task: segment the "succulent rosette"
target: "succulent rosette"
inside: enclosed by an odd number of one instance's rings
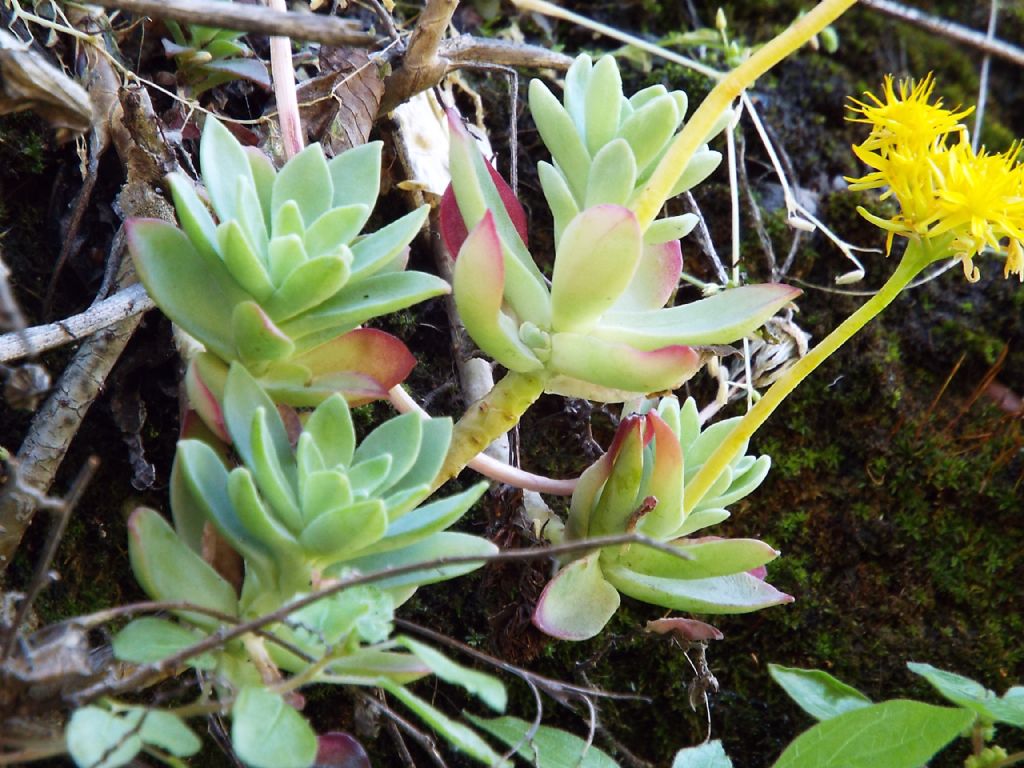
[[[230,361],[246,364],[276,400],[299,406],[314,405],[339,390],[359,401],[380,397],[406,376],[415,361],[402,343],[388,334],[357,329],[363,322],[449,291],[447,284],[433,275],[404,270],[408,244],[427,218],[425,206],[370,234],[359,236],[379,195],[381,144],[376,142],[354,148],[328,161],[319,145],[310,145],[277,171],[264,153],[242,147],[223,125],[209,117],[199,146],[202,174],[213,215],[189,179],[178,172],[167,177],[181,227],[160,220],[136,219],[128,223],[128,243],[141,280],[156,303],[174,322],[206,346],[189,375],[190,393],[207,422],[216,429],[223,416],[216,412]]]
[[[685,97],[654,89],[632,103],[623,97],[615,61],[607,57],[594,66],[583,56],[568,77],[565,108],[539,82],[531,85],[531,107],[556,163],[540,170],[556,223],[554,266],[549,280],[537,266],[526,245],[525,214],[509,188],[481,154],[456,114],[450,113],[452,188],[442,201],[441,228],[450,252],[457,255],[453,275],[453,296],[467,331],[482,351],[513,372],[539,377],[546,392],[610,402],[677,388],[699,370],[703,359],[694,346],[731,343],[753,332],[800,292],[786,285],[766,284],[734,288],[683,306],[666,307],[677,288],[683,265],[679,237],[690,231],[696,219],[687,216],[659,220],[644,232],[631,206],[646,173],[661,155],[679,124]],[[705,150],[696,155],[680,183],[680,190],[704,178],[718,164],[718,155]],[[648,131],[645,115],[662,128]]]
[[[692,535],[729,517],[726,507],[749,494],[762,482],[770,466],[770,458],[745,455],[746,445],[721,473],[712,488],[687,514],[684,510],[685,486],[735,424],[736,418],[719,422],[701,431],[695,402],[689,398],[682,407],[671,397],[662,399],[655,409],[623,418],[609,451],[583,473],[573,497],[563,537],[568,540],[635,532],[670,545],[679,555],[636,544],[602,549],[565,563],[543,592],[532,618],[537,627],[558,638],[580,640],[595,636],[612,617],[620,605],[620,593],[657,606],[703,614],[746,613],[793,600],[763,580],[761,568],[780,553],[756,539],[727,539]]]

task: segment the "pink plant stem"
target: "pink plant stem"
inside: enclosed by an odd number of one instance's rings
[[[481,453],[469,462],[467,466],[492,479],[519,488],[547,494],[568,496],[572,494],[577,482],[576,478],[559,480],[526,472]],[[402,413],[416,412],[425,418],[431,417],[400,385],[389,390],[389,398],[394,407]]]
[[[294,67],[292,61],[291,42],[289,37],[274,36],[270,38],[271,67],[283,148],[286,160],[290,159],[300,152],[304,145],[296,91]],[[267,0],[267,4],[272,10],[286,12],[287,8],[285,0]]]

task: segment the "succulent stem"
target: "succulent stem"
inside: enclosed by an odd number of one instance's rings
[[[642,228],[646,230],[663,206],[669,194],[696,151],[706,140],[715,123],[736,98],[759,77],[807,42],[854,4],[857,0],[823,0],[815,8],[756,51],[745,61],[719,81],[686,123],[657,167],[642,191],[635,208]]]
[[[499,436],[516,425],[523,414],[537,399],[543,391],[547,375],[540,373],[520,373],[509,371],[485,397],[473,404],[457,422],[445,462],[433,485],[433,491],[462,471],[470,461]]]
[[[935,260],[934,251],[927,241],[916,240],[910,242],[898,267],[878,292],[787,371],[760,399],[724,439],[686,486],[684,508],[687,514],[694,509],[746,442],[789,394],[827,358],[890,304],[903,289],[929,264]]]

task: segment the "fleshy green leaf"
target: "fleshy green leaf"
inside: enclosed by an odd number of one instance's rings
[[[451,579],[477,569],[483,565],[487,558],[499,551],[494,544],[484,539],[466,534],[446,531],[434,534],[411,545],[403,548],[347,561],[345,565],[365,573],[433,561],[439,558],[454,558],[479,557],[480,561],[447,565],[434,565],[407,574],[391,577],[376,583],[381,588],[394,588],[423,585]]]
[[[722,539],[711,538],[690,542],[680,540],[672,543],[683,555],[687,555],[692,559],[682,559],[660,551],[636,545],[616,556],[615,560],[631,570],[650,576],[668,579],[698,579],[725,576],[755,569],[775,559],[780,553],[763,542],[755,539]]]
[[[615,58],[607,54],[596,62],[590,74],[585,99],[586,143],[591,156],[595,156],[605,145],[613,139],[618,129],[620,112],[620,100],[622,93],[622,85],[619,71]]]
[[[305,263],[308,258],[301,235],[297,233],[290,233],[282,234],[278,233],[268,242],[268,260],[271,279],[275,285],[280,286],[293,271]],[[295,215],[301,216],[297,210],[297,206],[292,205],[281,208],[281,212],[295,211]]]
[[[336,254],[314,257],[293,269],[272,295],[268,297],[264,303],[265,311],[278,323],[285,321],[329,299],[343,287],[349,278],[349,269],[344,257]]]
[[[382,552],[407,546],[434,533],[444,530],[464,515],[487,489],[487,482],[481,482],[458,494],[435,501],[391,522],[384,538],[373,548],[371,552]]]
[[[694,214],[687,213],[681,215],[657,219],[650,225],[644,235],[646,244],[659,244],[678,240],[690,233],[697,225],[699,218]]]
[[[769,664],[769,671],[772,677],[794,701],[802,709],[817,720],[823,721],[853,710],[872,705],[871,700],[859,691],[821,670],[789,668],[774,664]]]
[[[304,432],[312,436],[327,468],[348,467],[351,463],[355,447],[356,439],[350,412],[345,399],[340,396],[333,396],[317,407],[304,426]]]
[[[276,219],[277,212],[286,201],[293,200],[298,205],[307,229],[331,207],[334,195],[331,177],[321,146],[315,143],[307,147],[288,161],[278,173],[273,185],[271,203],[271,220]]]
[[[672,136],[680,122],[680,117],[674,99],[666,93],[645,102],[624,121],[618,132],[629,144],[633,151],[638,172],[642,173],[660,152]]]
[[[894,700],[849,711],[820,723],[803,733],[788,746],[773,768],[802,768],[806,766],[826,768],[919,768],[961,733],[973,720],[973,713],[960,709],[949,709],[908,700]]]
[[[240,286],[258,301],[265,301],[273,292],[274,286],[263,262],[256,252],[238,220],[233,219],[221,224],[217,229],[218,245],[227,269]]]
[[[343,245],[348,245],[358,234],[368,214],[364,206],[358,205],[331,208],[311,224],[305,232],[305,246],[310,258],[334,253]]]
[[[544,768],[618,768],[618,764],[603,751],[572,734],[549,726],[540,726],[529,740],[525,739],[534,727],[532,723],[511,716],[489,719],[482,718],[466,713],[466,717],[478,727],[500,740],[510,748],[516,747],[518,755],[534,765]]]
[[[166,176],[166,182],[170,189],[178,218],[183,230],[187,235],[200,255],[208,259],[220,259],[217,248],[216,226],[206,206],[200,199],[191,180],[182,174],[175,172]]]
[[[217,574],[215,570],[182,542],[163,518],[152,509],[141,507],[134,511],[129,519],[129,554],[133,570],[141,586],[154,600],[185,601],[230,615],[237,615],[237,599],[233,588]],[[190,622],[208,628],[218,627],[219,622],[205,615],[181,612]]]
[[[585,196],[591,161],[590,155],[570,115],[543,83],[535,79],[530,82],[529,91],[529,99],[530,109],[541,137],[558,166],[563,172],[577,202],[583,202]]]
[[[603,576],[599,558],[600,552],[595,552],[562,568],[542,592],[533,616],[533,623],[544,632],[554,637],[567,640],[584,640],[596,636],[616,612],[620,603],[619,593]]]
[[[222,223],[238,217],[237,202],[238,181],[240,177],[249,180],[255,186],[250,160],[240,144],[222,124],[213,117],[207,117],[200,144],[200,162],[203,180],[214,209]],[[198,302],[198,306],[206,306]]]
[[[173,655],[203,639],[203,635],[194,630],[168,620],[155,617],[142,617],[131,622],[115,635],[112,642],[113,652],[118,659],[138,664],[149,664],[158,662]],[[212,669],[216,663],[208,653],[191,658],[188,663],[193,667],[204,670]]]
[[[542,161],[537,164],[537,170],[543,192],[553,215],[555,240],[556,249],[567,224],[576,217],[580,211],[579,207],[561,172],[550,164]]]
[[[236,353],[232,340],[231,319],[234,305],[253,298],[238,285],[225,268],[201,256],[183,231],[166,222],[153,219],[133,219],[126,223],[127,241],[139,278],[162,311],[176,323],[198,339],[212,352],[224,359],[233,359]]]
[[[479,698],[492,709],[498,712],[503,712],[507,704],[507,693],[504,685],[494,676],[457,664],[432,647],[406,636],[396,638],[398,644],[406,648],[429,667],[433,674],[448,683],[462,687],[471,694]]]
[[[414,465],[418,456],[423,432],[423,419],[418,413],[407,413],[387,420],[378,426],[366,436],[355,451],[353,462],[358,463],[379,455],[387,455],[391,457],[390,469],[381,484],[382,489],[387,489],[402,478]]]
[[[671,768],[733,768],[733,764],[726,754],[720,741],[714,740],[698,746],[681,750],[676,753]]]
[[[369,499],[346,507],[325,511],[317,517],[301,532],[300,541],[307,552],[320,556],[330,563],[336,562],[378,541],[386,531],[388,520],[385,506],[380,499]]]
[[[382,141],[373,141],[347,150],[327,163],[333,185],[333,198],[332,205],[336,207],[357,204],[366,206],[366,219],[370,215],[378,198],[380,183]],[[365,223],[365,219],[360,225],[359,230]]]
[[[625,205],[633,192],[637,174],[636,162],[629,144],[623,139],[614,139],[602,147],[594,156],[587,183],[584,208],[605,204]]]
[[[624,594],[649,603],[692,613],[731,614],[745,613],[793,601],[792,597],[778,590],[766,582],[746,573],[700,579],[681,580],[652,577],[628,569],[614,563],[604,564],[604,574],[608,581]]]
[[[389,265],[402,250],[407,247],[419,232],[429,212],[429,206],[422,206],[373,233],[361,238],[351,247],[353,256],[351,280],[355,281],[362,280],[380,271]]]
[[[315,760],[317,749],[317,736],[306,720],[280,696],[260,687],[246,687],[241,690],[232,708],[232,745],[239,758],[253,768],[308,768]]]
[[[259,362],[285,359],[294,352],[295,344],[280,329],[256,301],[245,301],[236,305],[232,313],[232,332],[239,357],[244,362],[249,364]]]
[[[568,224],[559,242],[553,271],[551,292],[552,326],[556,331],[586,332],[602,314],[611,307],[630,283],[642,254],[642,238],[639,224],[634,213],[618,205],[599,205],[585,210]]]
[[[505,278],[505,261],[501,242],[492,214],[489,210],[478,225],[470,232],[455,263],[453,274],[453,285],[456,307],[467,330],[481,350],[511,370],[524,372],[541,369],[542,365],[530,349],[520,340],[516,324],[503,309]]]
[[[729,289],[713,296],[680,306],[644,312],[607,312],[592,333],[608,340],[630,344],[640,349],[654,349],[670,344],[698,345],[731,343],[750,334],[800,293],[799,289],[780,284],[760,284]]]

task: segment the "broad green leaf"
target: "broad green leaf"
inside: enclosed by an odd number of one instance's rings
[[[489,719],[481,718],[466,712],[466,717],[478,727],[500,740],[510,748],[516,747],[518,756],[541,768],[618,768],[618,764],[603,751],[572,734],[549,726],[540,726],[530,740],[526,739],[534,724],[511,716]]]
[[[586,209],[568,224],[559,242],[553,271],[551,291],[552,323],[553,330],[585,333],[615,302],[630,283],[642,255],[642,237],[638,221],[632,211],[617,205],[599,205]]]
[[[382,687],[394,696],[457,749],[476,760],[489,766],[500,765],[500,756],[475,732],[463,724],[453,720],[425,701],[417,697],[405,688],[383,678],[380,682]]]
[[[308,768],[315,760],[317,749],[317,737],[307,721],[278,695],[259,687],[247,687],[240,692],[232,708],[232,745],[239,758],[253,768]]]
[[[254,423],[253,416],[258,409],[272,415],[266,424],[270,430],[273,444],[280,461],[286,460],[291,453],[290,443],[283,424],[278,416],[276,407],[267,394],[243,365],[231,364],[225,385],[225,407],[224,414],[227,430],[233,441],[235,450],[249,468],[254,465],[252,432]]]
[[[301,211],[294,200],[288,200],[277,211],[273,220],[272,233],[274,237],[283,237],[294,235],[304,240],[306,230]],[[280,282],[276,278],[274,282]]]
[[[674,186],[668,197],[672,197],[681,194],[699,184],[714,172],[720,164],[722,157],[720,152],[709,150],[705,147],[701,150],[697,151],[690,160],[679,179]]]
[[[644,236],[645,244],[658,244],[681,239],[692,231],[700,219],[694,214],[686,213],[681,215],[656,219],[648,228]]]
[[[781,592],[766,582],[746,573],[735,574],[710,578],[682,580],[651,577],[628,569],[614,563],[605,563],[603,571],[608,581],[624,594],[651,604],[695,613],[728,614],[746,613],[793,601],[791,596]]]
[[[733,768],[733,764],[726,754],[720,741],[714,740],[698,746],[681,750],[677,752],[672,764],[672,768]]]
[[[616,612],[620,603],[619,593],[603,576],[600,561],[600,552],[594,552],[563,567],[543,591],[537,605],[533,619],[537,627],[551,636],[568,640],[584,640],[596,636]]]
[[[713,502],[716,507],[724,507],[746,496],[758,487],[763,481],[767,475],[771,465],[771,457],[766,455],[755,458],[751,457],[745,457],[753,460],[748,469],[741,474],[735,473],[727,489],[722,493],[712,496],[708,495],[701,500],[701,504],[709,504]]]
[[[252,180],[239,177],[237,197],[238,205],[238,220],[248,240],[261,263],[266,265],[268,237],[267,224],[262,211],[261,204]]]
[[[239,520],[250,537],[263,549],[273,555],[273,559],[281,566],[280,560],[288,558],[297,558],[299,554],[296,540],[289,531],[274,515],[261,499],[250,471],[243,467],[236,467],[228,476],[228,492]]]
[[[827,720],[850,711],[872,705],[871,700],[859,691],[844,683],[824,671],[783,667],[775,664],[769,664],[769,671],[772,677],[802,709],[817,720]]]
[[[629,99],[630,103],[634,110],[634,114],[641,109],[647,104],[657,98],[669,94],[667,88],[661,84],[657,84],[645,88],[632,95]]]
[[[166,752],[178,757],[188,757],[198,752],[203,744],[195,734],[178,716],[166,711],[156,710],[134,710],[144,717],[139,735],[145,744],[152,744]]]
[[[687,536],[695,532],[722,522],[730,517],[730,511],[716,508],[699,508],[690,512],[685,519],[681,527],[675,534],[676,537]]]
[[[596,62],[590,74],[585,98],[586,142],[590,155],[594,156],[609,142],[614,138],[618,129],[621,104],[622,84],[618,66],[613,56],[606,55]]]
[[[973,713],[960,709],[943,708],[909,700],[894,700],[849,711],[818,724],[802,734],[789,745],[773,768],[882,768],[920,768],[973,722]]]
[[[162,311],[176,323],[198,339],[212,352],[223,359],[232,360],[236,354],[232,340],[231,319],[234,305],[253,298],[241,288],[225,267],[201,256],[184,232],[164,221],[149,219],[133,219],[126,223],[127,242],[141,282]]]
[[[563,100],[567,111],[572,118],[576,131],[580,136],[584,136],[586,131],[586,92],[593,66],[592,58],[586,54],[579,54],[565,75]]]
[[[1004,722],[1024,728],[1024,698],[1016,707],[1012,696],[1009,700],[1001,699],[993,692],[970,678],[954,673],[938,669],[929,664],[908,662],[907,666],[912,672],[923,677],[943,696],[950,701],[980,715],[984,720],[992,722]]]
[[[275,408],[272,416],[260,407],[252,416],[251,445],[251,463],[247,463],[259,488],[271,508],[292,532],[300,530],[302,516],[298,506],[297,489],[297,470],[290,447],[280,450],[281,446],[277,444],[275,433],[279,417]]]
[[[114,654],[118,659],[138,664],[148,664],[161,661],[202,640],[204,636],[196,631],[171,621],[155,617],[142,617],[131,622],[115,635],[112,642]],[[191,658],[188,663],[198,669],[208,670],[215,666],[215,661],[208,653]]]
[[[332,206],[333,196],[333,186],[327,162],[320,145],[315,143],[307,147],[288,161],[278,173],[273,185],[271,203],[271,220],[276,219],[277,212],[287,201],[294,200],[302,213],[304,223],[307,229]]]
[[[237,615],[238,606],[234,588],[218,575],[216,571],[183,543],[159,513],[149,508],[141,507],[134,511],[129,519],[129,554],[133,570],[141,586],[154,600],[185,601],[230,615]],[[205,615],[184,612],[180,614],[191,622],[206,628],[216,628],[221,623]]]
[[[93,706],[75,710],[67,727],[65,738],[68,751],[79,768],[115,768],[128,764],[142,748],[142,740],[136,731],[137,719],[121,716]]]
[[[503,712],[507,704],[507,692],[501,681],[494,676],[457,664],[435,649],[408,636],[401,636],[396,639],[398,644],[406,648],[429,667],[433,674],[448,683],[462,687],[471,694],[479,698],[493,710]]]
[[[255,147],[245,147],[244,150],[250,165],[253,179],[265,222],[270,225],[274,220],[271,214],[271,201],[273,184],[276,178],[277,171],[271,159],[263,152]]]
[[[333,185],[333,206],[337,207],[358,204],[365,205],[367,219],[374,208],[378,197],[380,184],[382,141],[373,141],[347,150],[328,162],[328,166]]]
[[[761,284],[729,289],[711,297],[671,308],[637,312],[608,312],[602,319],[593,333],[604,339],[630,344],[640,349],[656,349],[669,344],[727,344],[749,335],[800,293],[799,289],[780,284]]]
[[[637,174],[636,162],[629,144],[623,139],[614,139],[603,146],[593,159],[586,190],[584,208],[605,204],[625,205],[633,192]]]

